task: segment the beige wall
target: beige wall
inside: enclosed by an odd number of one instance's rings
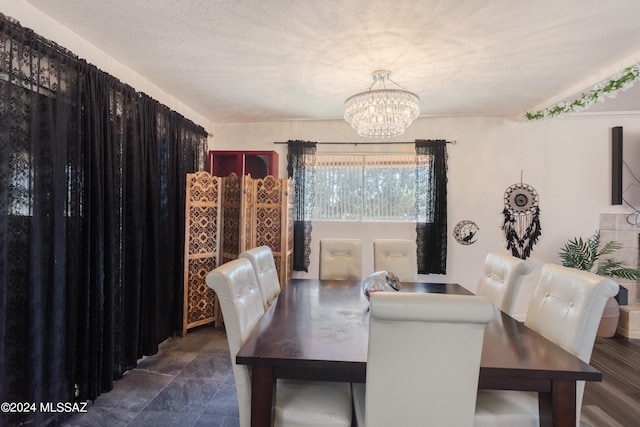
[[[512,184],[520,182],[520,176],[537,190],[540,200],[542,234],[529,259],[534,265],[534,272],[525,280],[515,313],[523,316],[541,266],[549,262],[559,263],[558,251],[567,239],[577,236],[590,236],[598,228],[600,213],[630,212],[628,207],[610,205],[611,127],[623,125],[625,152],[640,147],[640,115],[615,116],[588,116],[584,118],[566,118],[534,123],[495,117],[419,118],[398,141],[412,141],[417,138],[456,140],[457,144],[448,146],[449,161],[448,212],[449,232],[447,274],[422,276],[423,280],[460,283],[474,291],[484,257],[489,250],[506,252],[504,235],[501,229],[504,191]],[[286,145],[273,145],[274,141],[297,139],[326,142],[337,141],[364,142],[343,120],[329,121],[301,121],[272,123],[217,124],[209,147],[218,150],[243,148],[277,150],[280,155],[280,176],[286,175]],[[342,236],[364,239],[364,275],[372,272],[370,241],[380,237],[414,238],[415,234],[413,225],[371,223],[363,224],[314,223],[310,276],[317,275],[317,243],[319,238]],[[459,245],[451,235],[454,225],[462,220],[471,220],[480,227],[477,243],[467,246]],[[378,145],[341,146],[319,145],[318,152],[336,151],[413,150],[412,146]],[[640,157],[633,166],[640,177]]]

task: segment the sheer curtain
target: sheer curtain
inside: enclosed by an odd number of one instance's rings
[[[206,131],[183,117],[83,61],[51,41],[42,38],[0,14],[0,248],[0,402],[70,402],[94,398],[112,388],[114,382],[143,355],[156,353],[159,342],[181,328],[184,194],[185,173],[205,169]],[[1,413],[0,425],[56,423],[64,414],[35,412],[25,413]]]
[[[443,140],[416,140],[415,144],[416,154],[416,221],[418,270],[419,274],[446,274],[447,238],[447,163],[448,157],[446,147],[447,142]]]
[[[293,254],[293,270],[307,272],[310,262],[312,225],[311,218],[314,205],[315,191],[315,165],[316,143],[307,141],[291,140],[288,143],[288,153],[287,157],[288,169],[288,177],[293,178],[294,186],[294,231]]]

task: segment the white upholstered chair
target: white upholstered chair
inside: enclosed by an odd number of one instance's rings
[[[358,239],[321,239],[319,243],[320,247],[319,262],[319,278],[323,280],[358,280],[362,279],[361,241]]]
[[[366,384],[353,383],[354,410],[358,427],[416,426],[469,426],[473,424],[481,355],[485,326],[493,317],[494,309],[486,297],[432,294],[376,292],[372,294],[370,302],[369,335]]]
[[[592,273],[547,263],[543,268],[528,308],[525,325],[537,332],[582,360],[589,363],[598,328],[607,300],[618,292],[618,285],[611,279],[596,275]],[[538,400],[537,393],[513,391],[480,391],[478,395],[475,426],[539,426]],[[584,385],[584,381],[579,381],[576,386],[576,418],[579,425]]]
[[[263,304],[267,309],[279,294],[281,290],[279,278],[271,248],[267,246],[262,246],[250,249],[239,254],[239,258],[245,258],[250,261],[256,274],[258,284],[262,297]]]
[[[400,282],[417,282],[417,264],[416,241],[407,239],[377,239],[373,241],[374,255],[374,271],[384,271],[393,272],[398,278]]]
[[[206,284],[215,291],[219,299],[225,325],[235,382],[239,409],[240,427],[250,426],[251,408],[251,375],[248,366],[236,364],[235,356],[265,312],[255,273],[249,260],[240,258],[221,265],[206,276]],[[348,383],[316,382],[285,380],[278,380],[275,393],[274,426],[350,426],[352,417],[351,395]]]
[[[532,267],[530,263],[522,259],[501,253],[491,252],[486,256],[481,275],[476,290],[476,295],[482,295],[487,297],[493,304],[504,312],[512,316],[523,278],[532,271]]]

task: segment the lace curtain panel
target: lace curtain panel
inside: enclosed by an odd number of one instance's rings
[[[446,148],[447,140],[415,140],[415,191],[416,233],[418,264],[418,273],[423,274],[446,274],[447,236],[447,163],[448,157]],[[308,271],[312,226],[311,220],[314,207],[317,174],[316,165],[316,143],[303,141],[288,141],[288,176],[293,179],[295,188],[294,203],[294,259],[293,270],[298,271]]]
[[[448,157],[446,147],[447,142],[443,140],[416,140],[415,146],[416,152],[416,229],[417,239],[418,273],[423,274],[446,274],[447,236],[447,163]]]
[[[90,399],[112,389],[114,382],[143,355],[156,354],[159,343],[181,327],[184,224],[184,193],[186,173],[205,169],[207,131],[163,105],[128,86],[2,14],[0,18],[0,402],[67,402]],[[31,424],[35,425],[56,424],[65,414],[35,412],[27,413],[0,413],[0,425]]]
[[[295,141],[289,140],[287,160],[288,168],[288,177],[293,179],[294,193],[293,266],[293,271],[303,271],[308,272],[310,262],[312,225],[311,216],[313,211],[315,195],[315,156],[317,148],[315,142],[301,141]]]

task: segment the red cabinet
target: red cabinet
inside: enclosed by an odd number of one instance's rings
[[[208,170],[211,175],[224,177],[233,172],[240,176],[249,174],[253,179],[260,179],[270,175],[278,178],[278,153],[274,151],[230,151],[210,150],[208,157]]]

